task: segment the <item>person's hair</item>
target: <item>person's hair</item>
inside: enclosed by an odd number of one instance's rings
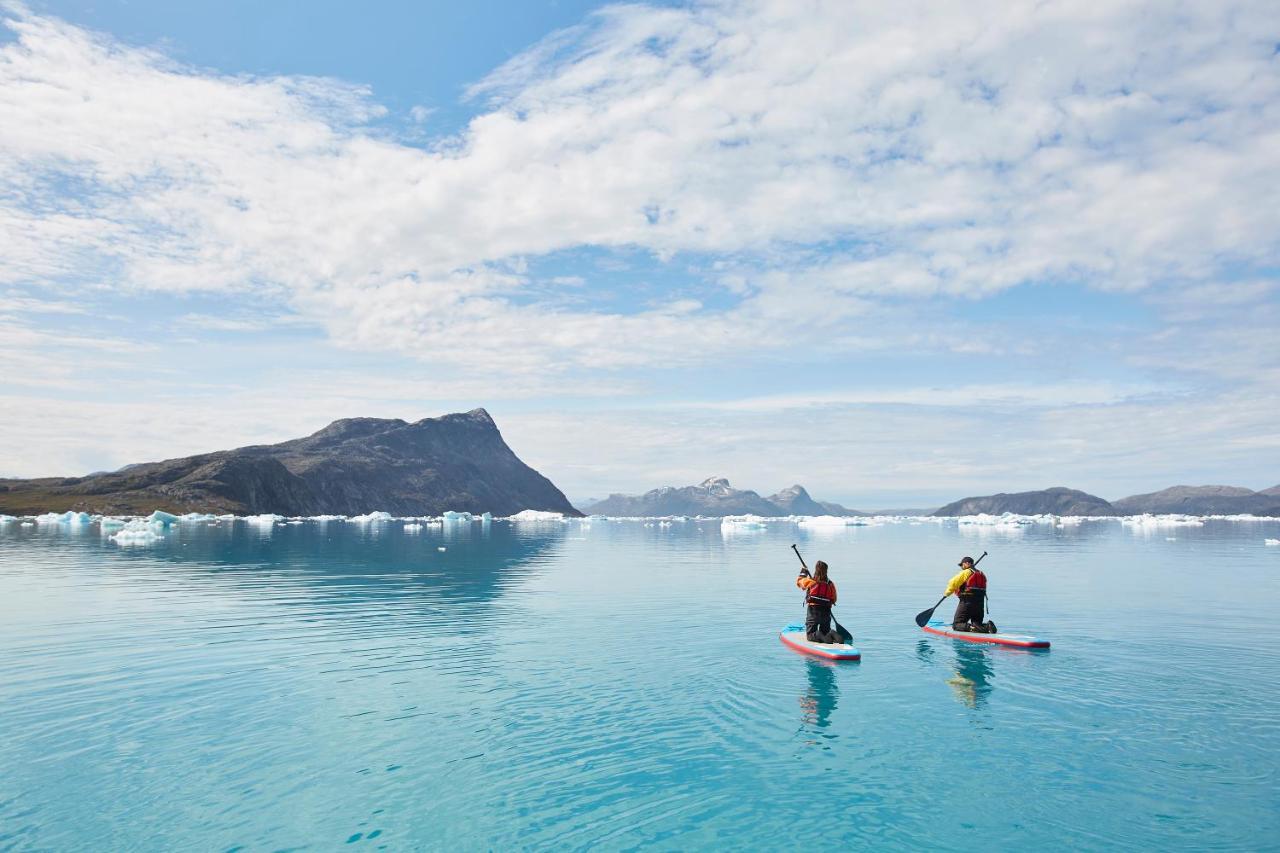
[[[828,582],[828,565],[823,561],[820,560],[815,563],[813,576],[815,581],[822,582]]]

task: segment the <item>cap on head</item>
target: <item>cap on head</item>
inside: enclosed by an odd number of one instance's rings
[[[966,564],[971,567],[975,565],[973,557],[968,556],[964,556],[958,565],[962,567],[966,565]]]

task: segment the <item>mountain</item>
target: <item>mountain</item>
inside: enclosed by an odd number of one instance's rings
[[[590,514],[620,517],[651,516],[720,516],[749,514],[775,517],[789,514],[751,490],[735,490],[725,478],[710,478],[695,486],[658,488],[639,496],[612,494],[604,500],[585,508]]]
[[[1176,486],[1153,493],[1130,496],[1114,502],[1114,506],[1122,514],[1129,515],[1146,513],[1161,514],[1172,513],[1193,515],[1242,514],[1271,515],[1280,516],[1280,486],[1260,492],[1241,487],[1211,485],[1207,486]]]
[[[823,515],[842,516],[859,516],[865,514],[854,510],[850,510],[836,503],[814,500],[803,486],[796,484],[765,499],[781,510],[783,515],[794,515],[817,516]]]
[[[1113,515],[1120,514],[1104,499],[1083,492],[1062,487],[1056,487],[1044,490],[1009,494],[1004,493],[982,497],[971,497],[949,504],[934,512],[933,516],[948,516],[1013,513],[1026,515],[1043,514],[1089,516]]]
[[[310,436],[273,445],[259,445],[158,462],[129,465],[117,471],[78,478],[51,478],[32,480],[0,480],[0,512],[23,514],[71,510],[116,514],[145,513],[157,509],[178,513],[195,511],[245,514],[274,513],[283,515],[360,514],[381,509],[397,515],[438,515],[448,510],[509,515],[527,509],[556,511],[573,516],[581,515],[549,480],[524,464],[507,446],[491,416],[483,409],[410,423],[399,419],[356,418],[339,420]]]

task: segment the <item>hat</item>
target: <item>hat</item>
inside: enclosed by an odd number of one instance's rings
[[[958,565],[962,566],[967,563],[974,566],[974,559],[969,556],[964,556]]]

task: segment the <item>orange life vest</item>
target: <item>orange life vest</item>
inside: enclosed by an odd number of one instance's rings
[[[825,606],[830,607],[834,602],[836,595],[835,585],[831,581],[823,582],[816,582],[807,588],[806,604],[812,606]]]

